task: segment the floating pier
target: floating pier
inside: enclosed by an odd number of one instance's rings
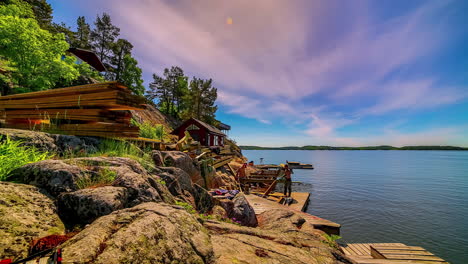
[[[303,212],[307,206],[310,194],[308,193],[292,193],[291,195],[297,202],[290,205],[284,205],[279,203],[273,198],[271,196],[275,197],[279,195],[278,193],[273,193],[268,199],[257,196],[252,194],[246,195],[247,200],[254,210],[256,215],[258,215],[268,210],[277,209],[284,209],[293,211],[301,216],[316,229],[319,229],[329,234],[339,234],[341,225],[325,219],[315,216]]]
[[[414,246],[410,246],[400,243],[351,243],[340,245],[341,250],[345,253],[345,255],[359,264],[449,264],[446,261],[439,257],[438,257],[421,247]]]

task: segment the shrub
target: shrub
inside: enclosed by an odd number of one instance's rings
[[[41,161],[47,159],[51,157],[48,152],[40,152],[37,148],[33,147],[29,147],[23,146],[21,141],[14,141],[7,137],[5,138],[0,138],[0,180],[6,180],[11,171],[24,165],[30,163]]]
[[[140,123],[132,119],[132,124],[139,127],[140,129],[140,137],[159,140],[162,141],[166,138],[168,134],[165,130],[163,125],[161,124],[152,125],[152,124],[148,122]]]

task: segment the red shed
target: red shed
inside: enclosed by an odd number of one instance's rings
[[[185,131],[188,131],[191,136],[194,140],[199,141],[201,145],[208,146],[224,146],[225,140],[226,135],[219,130],[219,129],[212,126],[195,118],[191,118],[185,122],[173,131],[172,130],[171,134],[178,135],[179,139],[182,139],[185,135]]]

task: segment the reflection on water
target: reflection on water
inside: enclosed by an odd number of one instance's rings
[[[452,263],[468,263],[468,224],[468,152],[446,151],[242,151],[247,158],[258,163],[260,158],[264,158],[264,163],[283,163],[287,160],[314,164],[315,170],[294,170],[293,181],[299,181],[303,184],[293,184],[293,191],[311,192],[311,198],[307,212],[342,224],[342,238],[348,242],[397,242],[423,247]]]

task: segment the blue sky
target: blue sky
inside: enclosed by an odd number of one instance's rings
[[[89,0],[75,1],[49,0],[53,7],[55,21],[74,26],[77,16],[84,15],[90,23],[102,12],[109,13],[114,23],[121,28],[121,37],[129,39],[134,45],[134,54],[144,71],[145,86],[150,82],[152,73],[160,74],[165,67],[178,64],[190,76],[213,79],[218,91],[218,119],[232,126],[231,137],[241,144],[266,146],[317,145],[351,146],[364,145],[449,145],[468,146],[468,16],[468,1],[429,0],[400,1],[392,0],[370,1],[336,1],[202,0],[198,1],[182,0]]]

